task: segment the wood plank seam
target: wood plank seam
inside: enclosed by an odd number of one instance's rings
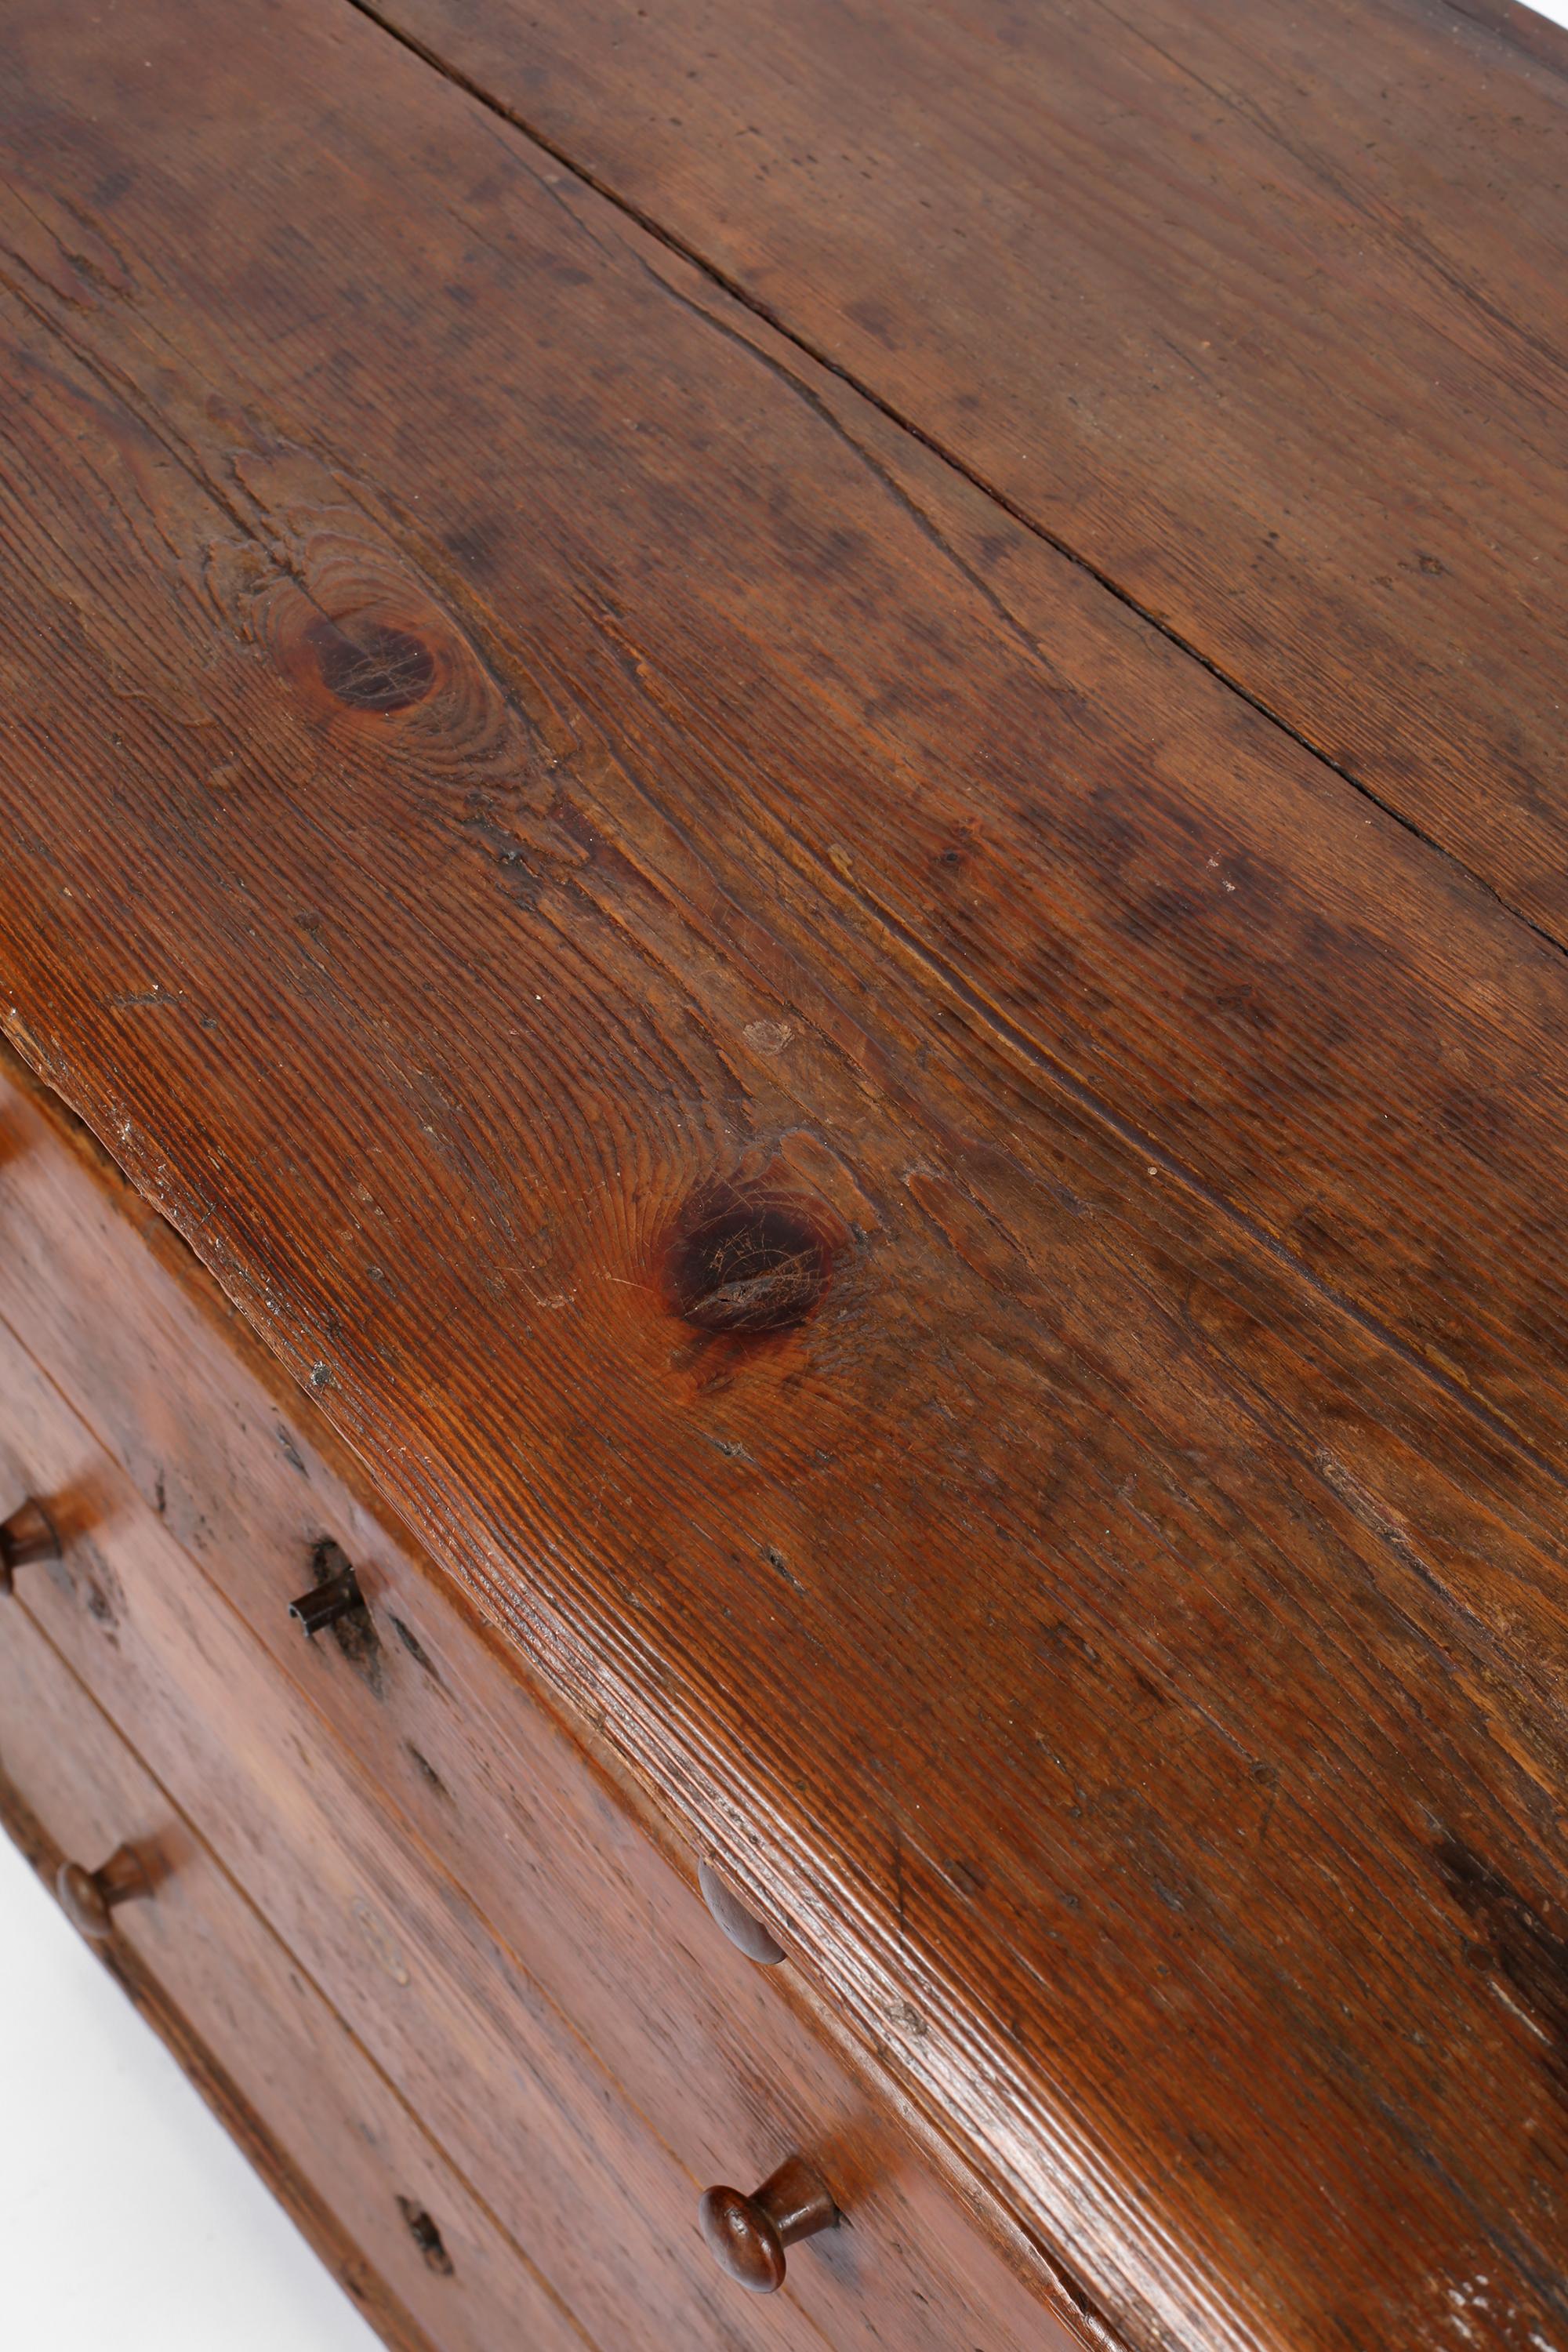
[[[1501,909],[1556,952],[1568,958],[1568,944],[1531,917],[1487,877],[1384,796],[1316,740],[1109,572],[975,467],[856,372],[785,320],[743,282],[725,272],[710,256],[628,197],[489,89],[384,14],[373,0],[344,0],[391,38],[539,148],[564,170],[817,365],[836,377],[1014,520],[1094,581],[1110,596],[1436,856],[1462,872]],[[1473,18],[1494,34],[1499,29],[1489,18]]]
[[[878,923],[898,938],[900,948],[1010,1051],[1057,1087],[1120,1142],[1129,1146],[1240,1233],[1336,1313],[1340,1313],[1475,1416],[1492,1436],[1521,1452],[1541,1474],[1568,1493],[1568,1471],[1429,1357],[1420,1354],[1382,1318],[1325,1278],[1241,1207],[1206,1182],[1199,1172],[1149,1132],[1122,1116],[1104,1095],[1082,1081],[984,995],[968,984],[955,964],[934,952],[888,905],[868,900],[832,862],[814,856],[809,843],[793,835],[800,864],[825,895],[852,894]],[[787,384],[862,462],[890,498],[911,516],[926,537],[998,614],[1032,656],[1038,649],[1003,599],[948,541],[939,525],[814,389],[793,373],[781,356],[763,350],[739,322],[727,321],[659,275],[659,282],[674,299],[742,347]],[[1555,953],[1568,955],[1568,949],[1510,906],[1442,845],[1432,842],[1393,809],[1382,811],[1497,902],[1504,913],[1538,936]],[[830,362],[822,365],[885,414],[895,427],[927,447],[943,465],[955,463]],[[816,355],[742,294],[735,299],[769,330],[815,361]],[[1321,756],[1262,705],[1252,705],[1315,758]],[[1233,684],[1199,655],[1194,656],[1224,687]],[[684,259],[692,258],[654,227],[651,234]],[[1142,621],[1163,636],[1170,634],[1125,599]],[[721,294],[731,290],[698,258],[694,266],[714,278]],[[1328,761],[1322,762],[1359,792],[1356,780]],[[455,598],[460,594],[460,583],[449,578],[441,583]],[[347,4],[374,16],[365,0],[348,0]],[[983,482],[973,482],[984,496],[996,497]],[[1015,515],[1022,526],[1034,529],[1025,515]],[[637,227],[645,226],[634,213],[627,212]],[[1069,548],[1058,551],[1079,562]],[[1047,531],[1036,533],[1056,547]],[[972,480],[961,464],[953,469]],[[1005,499],[996,500],[1013,514]]]

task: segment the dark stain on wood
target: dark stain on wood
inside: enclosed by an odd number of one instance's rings
[[[1522,2024],[1539,2044],[1538,2056],[1559,2100],[1568,2105],[1568,1937],[1551,1928],[1538,1908],[1457,1836],[1439,1842],[1434,1853],[1443,1883],[1473,1924],[1477,1938],[1465,1948],[1466,1962],[1484,1973],[1496,1975]]]
[[[1568,809],[1556,687],[1566,663],[1568,507],[1558,413],[1568,352],[1568,248],[1560,189],[1568,162],[1568,33],[1509,0],[1386,6],[1336,0],[1300,20],[1286,0],[1192,11],[1158,0],[1093,11],[993,0],[910,13],[871,0],[690,0],[629,13],[614,0],[375,0],[375,10],[644,217],[651,216],[751,302],[926,436],[1137,607],[1549,929],[1568,940]]]
[[[441,1679],[438,1670],[424,1646],[411,1628],[396,1613],[388,1612],[388,1621],[401,1643],[423,1672],[438,1685]]]
[[[450,1801],[450,1793],[437,1769],[412,1742],[405,1742],[405,1752],[425,1784],[444,1800]]]

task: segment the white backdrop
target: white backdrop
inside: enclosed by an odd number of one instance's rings
[[[0,1832],[0,2344],[8,2352],[381,2352],[380,2343],[267,2191],[156,2039]]]

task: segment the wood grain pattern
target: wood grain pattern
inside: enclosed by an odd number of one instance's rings
[[[1515,7],[1458,10],[1445,0],[942,0],[913,8],[894,0],[370,0],[374,14],[449,64],[921,432],[1554,937],[1568,940],[1568,779],[1560,695],[1568,659],[1568,34]]]
[[[132,1830],[154,1862],[156,1898],[116,1916],[114,1937],[97,1948],[378,2333],[397,2352],[486,2352],[516,2341],[543,2352],[582,2352],[588,2339],[449,2168],[416,2120],[158,1786],[20,1609],[6,1607],[0,1656],[0,1818],[50,1884],[64,1854],[104,1844]],[[435,2265],[409,2231],[403,2207],[435,2217],[447,2266]]]
[[[434,1565],[389,1534],[318,1414],[264,1356],[186,1248],[19,1073],[0,1066],[0,1318],[29,1335],[29,1353],[82,1414],[147,1505],[238,1612],[279,1676],[305,1695],[377,1797],[441,1864],[614,2076],[622,2093],[679,2150],[695,2185],[748,2166],[761,2178],[786,2142],[817,2149],[855,2218],[835,2263],[797,2266],[790,2289],[836,2347],[897,2340],[900,2352],[949,2352],[957,2311],[984,2318],[988,2352],[1063,2352],[1084,2324],[1024,2235],[995,2210],[980,2213],[1013,2278],[971,2217],[978,2199],[928,2133],[913,2136],[883,2070],[858,2068],[824,2003],[803,1984],[801,1959],[770,1982],[728,1948],[691,1889],[692,1860],[605,1756],[596,1770],[583,1750],[591,1728],[552,1720]],[[371,1612],[368,1622],[307,1645],[286,1616],[285,1601],[323,1540],[352,1560]],[[35,1474],[0,1402],[0,1490]]]
[[[0,652],[16,722],[0,957],[11,1035],[175,1223],[438,1554],[801,1940],[826,1982],[1132,2336],[1189,2352],[1430,2346],[1557,2352],[1564,2340],[1563,1389],[1563,958],[942,466],[358,16],[280,1],[240,17],[164,0],[131,24],[22,5],[0,115],[13,180],[4,363],[18,394],[0,524],[12,584]]]

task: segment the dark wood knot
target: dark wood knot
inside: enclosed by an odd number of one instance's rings
[[[111,1911],[126,1901],[151,1896],[153,1883],[139,1853],[130,1845],[121,1845],[98,1871],[90,1872],[76,1862],[63,1863],[56,1879],[58,1897],[68,1916],[82,1935],[95,1940],[108,1939],[112,1931]]]
[[[731,2278],[752,2292],[770,2293],[783,2286],[785,2277],[785,2247],[838,2224],[840,2216],[824,2180],[808,2160],[792,2155],[752,2197],[722,2185],[707,2190],[699,2212],[704,2238],[716,2261]]]
[[[10,1591],[15,1570],[28,1564],[60,1558],[62,1549],[57,1529],[42,1503],[30,1496],[0,1527],[0,1591]]]
[[[431,648],[412,633],[365,618],[340,623],[322,617],[309,625],[304,633],[325,687],[341,702],[353,709],[373,713],[391,713],[424,700],[437,681],[437,665]]]
[[[667,1252],[667,1286],[673,1310],[689,1324],[715,1333],[762,1334],[781,1331],[801,1324],[814,1312],[827,1288],[833,1271],[834,1238],[831,1222],[806,1200],[725,1183],[707,1187],[692,1196],[676,1226]]]

